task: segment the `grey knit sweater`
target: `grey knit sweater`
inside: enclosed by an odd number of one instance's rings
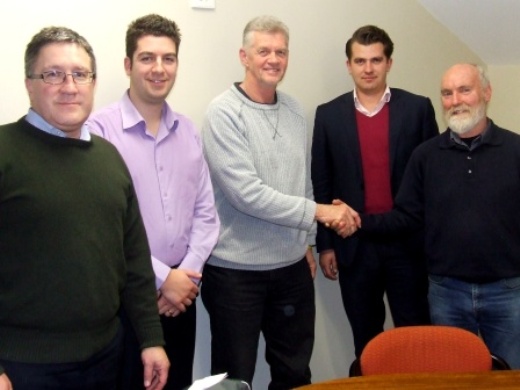
[[[248,99],[234,86],[213,100],[209,106],[203,127],[203,144],[215,191],[216,206],[221,220],[221,227],[219,241],[208,262],[212,265],[245,270],[268,270],[287,266],[303,258],[308,244],[314,242],[316,204],[313,200],[309,169],[309,137],[303,111],[300,105],[287,94],[277,91],[277,102],[273,104],[259,104]]]

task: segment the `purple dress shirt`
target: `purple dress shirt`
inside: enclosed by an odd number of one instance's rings
[[[97,111],[91,115],[87,123],[91,133],[104,137],[116,146],[127,164],[134,183],[152,254],[152,263],[156,278],[156,285],[159,289],[168,275],[171,267],[176,266],[180,269],[189,269],[201,272],[203,267],[218,239],[220,223],[214,204],[214,196],[207,165],[203,155],[199,133],[193,123],[187,118],[175,112],[164,102],[160,126],[156,137],[147,131],[145,122],[129,98],[127,91],[121,100]]]

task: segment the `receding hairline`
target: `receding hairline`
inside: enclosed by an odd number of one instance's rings
[[[448,68],[444,73],[441,82],[441,88],[445,79],[448,75],[460,67],[461,71],[464,68],[468,68],[472,70],[476,75],[480,82],[483,89],[490,87],[490,82],[485,69],[481,65],[474,63],[457,63]]]

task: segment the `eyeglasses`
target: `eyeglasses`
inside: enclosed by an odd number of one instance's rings
[[[92,82],[95,76],[95,72],[80,71],[76,71],[71,73],[67,73],[60,71],[47,71],[40,74],[33,74],[27,77],[30,79],[42,79],[44,83],[55,85],[59,85],[65,82],[67,76],[71,75],[73,79],[76,84],[88,84]]]

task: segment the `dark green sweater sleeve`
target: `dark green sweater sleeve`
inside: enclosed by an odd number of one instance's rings
[[[153,269],[151,263],[151,256],[143,223],[140,214],[135,191],[131,188],[128,198],[128,209],[125,226],[124,237],[124,248],[127,270],[127,279],[122,298],[122,304],[130,319],[136,333],[141,349],[154,346],[164,345],[162,330],[160,324],[156,298],[156,294]]]

